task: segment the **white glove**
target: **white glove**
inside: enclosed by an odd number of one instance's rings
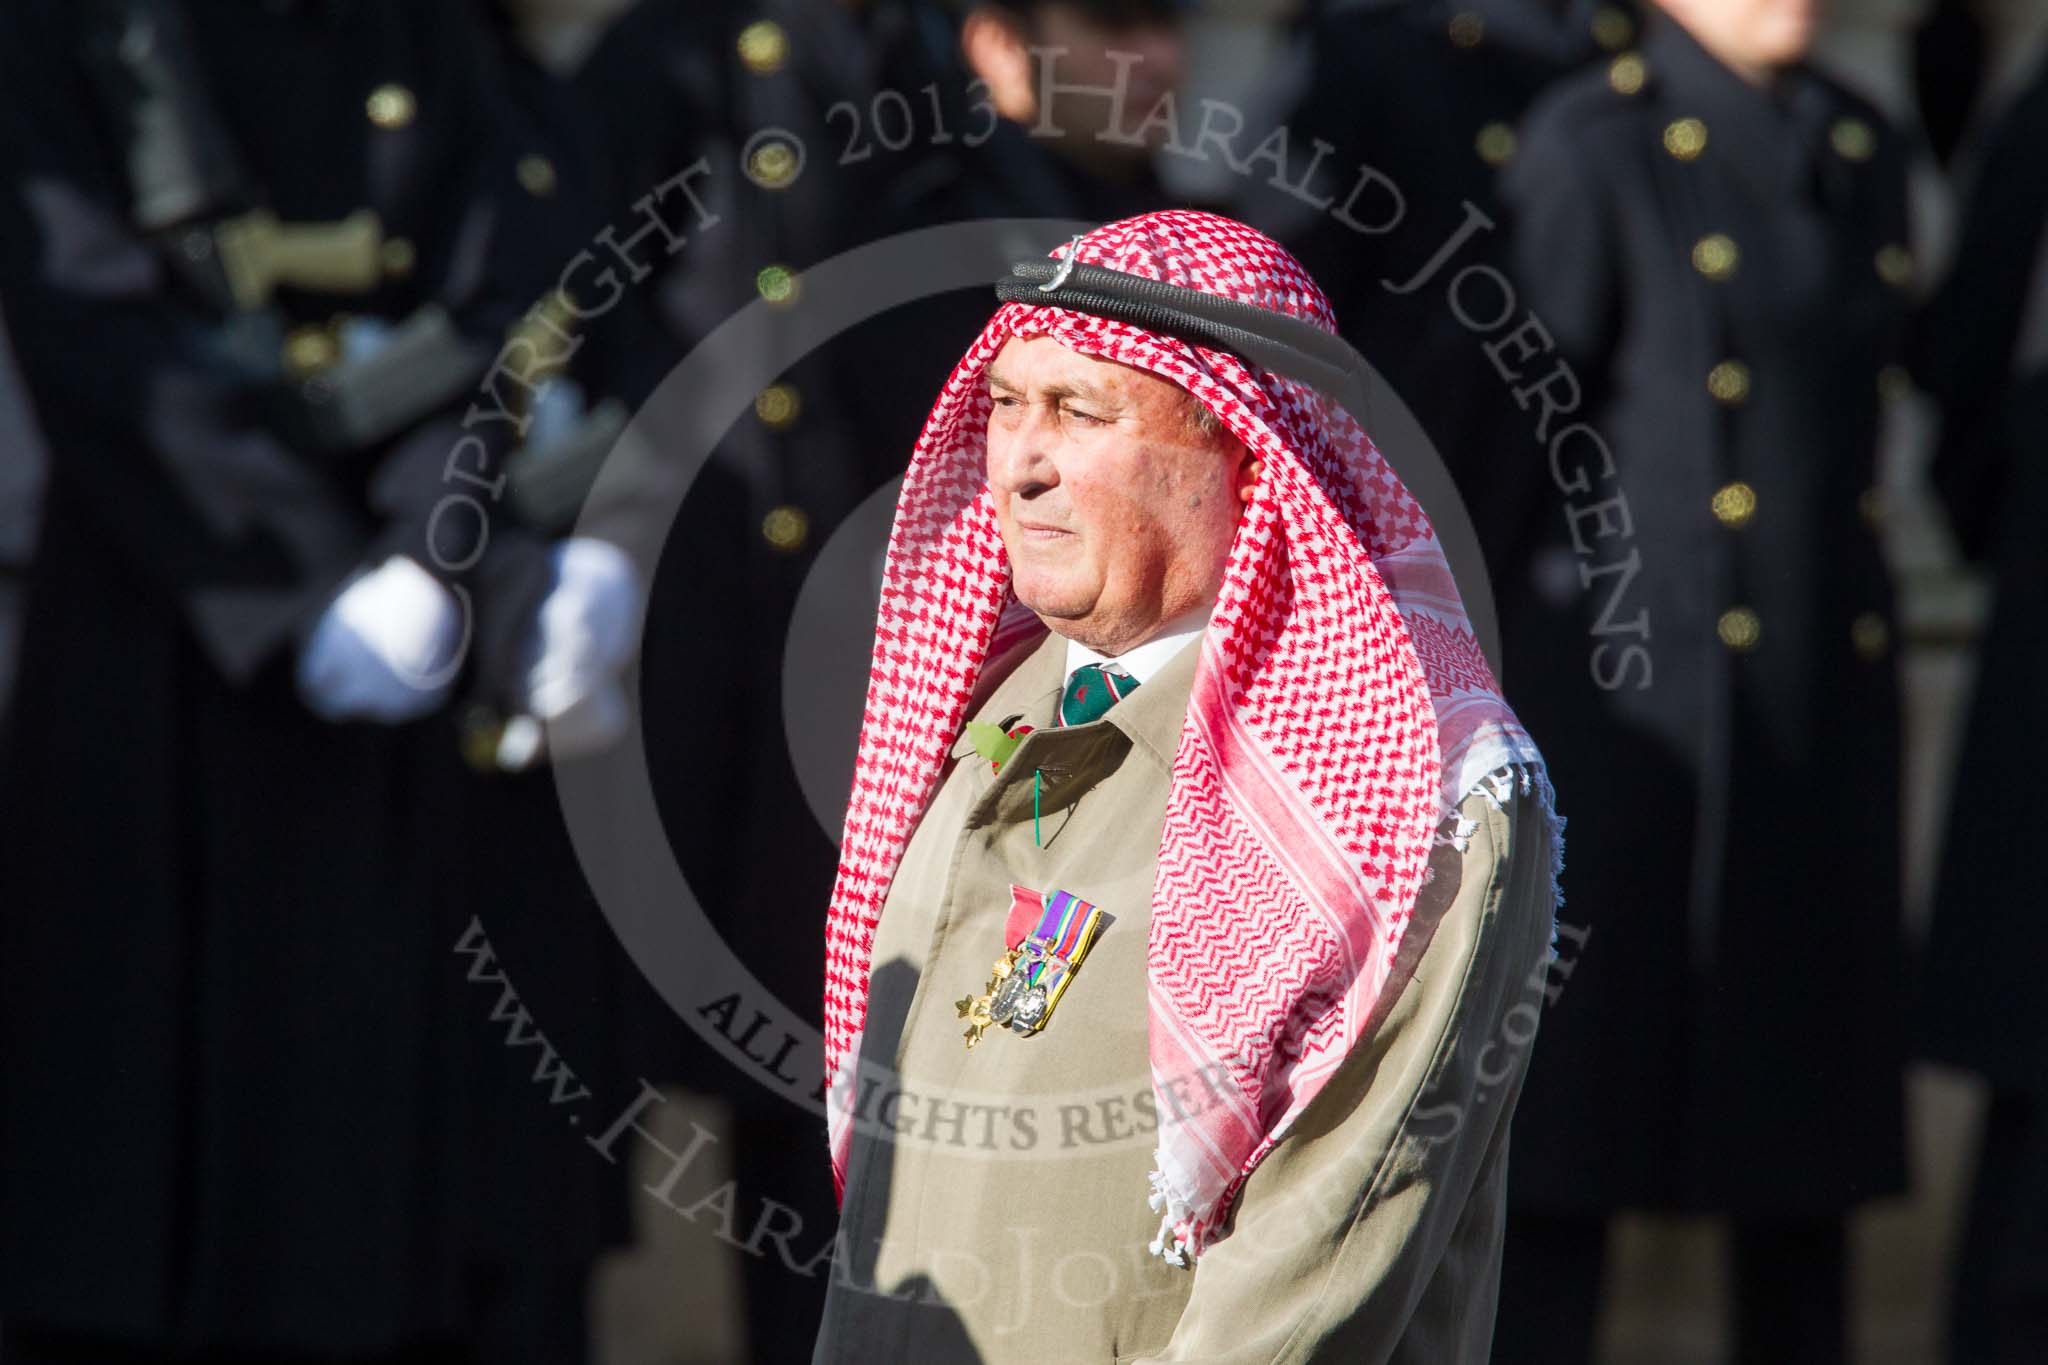
[[[297,684],[308,708],[327,721],[366,720],[395,724],[424,716],[438,708],[447,697],[466,641],[462,611],[450,591],[412,559],[395,554],[373,569],[361,571],[345,583],[317,623],[298,659]]]
[[[599,751],[623,737],[629,725],[628,706],[619,679],[634,653],[634,632],[640,604],[640,584],[631,560],[618,546],[596,538],[569,538],[549,549],[554,578],[520,652],[522,714],[507,725],[496,756],[501,768],[524,769],[540,757],[540,726],[544,724],[547,749],[558,758]]]

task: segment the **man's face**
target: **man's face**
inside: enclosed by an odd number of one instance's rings
[[[988,478],[1018,597],[1056,632],[1112,656],[1142,643],[1175,617],[1213,601],[1258,465],[1227,431],[1203,432],[1192,419],[1189,395],[1177,386],[1139,369],[1078,354],[1048,337],[1010,338],[987,373],[993,402],[987,437]]]
[[[1804,59],[1812,44],[1821,9],[1821,0],[1658,0],[1659,4],[1718,59],[1752,80],[1762,79],[1772,71]]]
[[[1042,4],[1034,13],[1033,45],[1062,51],[1052,60],[1055,84],[1107,89],[1119,85],[1119,66],[1110,53],[1135,53],[1139,59],[1129,65],[1125,81],[1124,127],[1115,131],[1122,133],[1141,122],[1166,93],[1178,87],[1186,67],[1186,44],[1177,27],[1163,22],[1143,22],[1120,28],[1104,27],[1082,11],[1063,3]],[[1053,118],[1057,125],[1092,144],[1107,127],[1112,101],[1095,95],[1068,95],[1058,99]],[[1122,148],[1123,142],[1105,145]]]
[[[992,105],[1003,117],[1029,128],[1039,128],[1042,118],[1060,134],[1033,133],[1064,156],[1102,174],[1122,177],[1143,163],[1163,141],[1167,130],[1155,124],[1140,140],[1129,137],[1164,96],[1178,86],[1184,72],[1186,47],[1177,24],[1159,19],[1143,19],[1127,25],[1107,26],[1073,4],[1055,3],[1032,5],[975,5],[963,19],[962,52],[974,74],[987,84]],[[1056,93],[1052,110],[1040,109],[1040,93],[1046,83],[1056,87],[1122,88],[1121,123],[1112,130],[1113,101],[1098,94]],[[1046,70],[1037,69],[1032,49],[1051,50]],[[1122,70],[1110,53],[1136,54]]]

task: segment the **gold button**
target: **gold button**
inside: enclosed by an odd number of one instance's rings
[[[392,237],[383,242],[379,250],[379,258],[382,269],[387,276],[394,279],[404,279],[411,275],[416,265],[417,253],[413,243],[403,237]]]
[[[1691,263],[1697,271],[1710,280],[1721,282],[1733,277],[1739,262],[1739,251],[1733,239],[1726,234],[1714,233],[1700,238],[1691,252]]]
[[[1593,15],[1590,25],[1590,31],[1596,43],[1602,48],[1609,51],[1618,51],[1626,47],[1634,38],[1634,23],[1626,13],[1614,7],[1602,6]]]
[[[1914,261],[1910,251],[1900,244],[1892,243],[1883,247],[1877,252],[1874,263],[1877,273],[1884,282],[1896,288],[1905,288],[1911,285],[1914,275]]]
[[[537,198],[551,196],[557,188],[557,172],[551,160],[544,155],[530,154],[517,161],[515,175],[522,187]]]
[[[1617,57],[1610,65],[1608,73],[1609,84],[1618,94],[1633,95],[1640,91],[1644,83],[1646,72],[1645,64],[1640,56],[1632,52]]]
[[[325,369],[338,359],[338,344],[328,328],[316,325],[295,327],[287,336],[282,351],[283,364],[293,377],[304,378]]]
[[[1873,485],[1858,495],[1857,506],[1859,515],[1867,527],[1874,532],[1881,531],[1887,523],[1889,508],[1887,494],[1882,486]]]
[[[770,265],[757,272],[756,285],[760,297],[772,305],[786,305],[794,301],[798,292],[798,282],[796,274],[785,265]]]
[[[1837,154],[1847,160],[1861,162],[1872,156],[1876,146],[1875,134],[1871,127],[1860,119],[1846,117],[1836,121],[1830,128],[1830,143]]]
[[[1710,370],[1707,380],[1707,387],[1712,397],[1725,405],[1738,406],[1746,400],[1750,390],[1750,373],[1746,365],[1737,360],[1726,360],[1717,364]]]
[[[779,430],[787,427],[795,421],[801,410],[800,396],[794,386],[784,383],[769,386],[758,394],[754,405],[757,418],[770,429]]]
[[[1757,505],[1757,497],[1752,486],[1742,481],[1735,481],[1724,486],[1713,495],[1711,505],[1713,513],[1721,524],[1731,529],[1742,529],[1753,519]]]
[[[1517,137],[1512,128],[1504,122],[1491,122],[1480,129],[1475,140],[1476,149],[1481,159],[1489,165],[1498,167],[1510,160],[1517,149]]]
[[[545,293],[536,300],[523,320],[556,333],[571,333],[577,330],[578,303],[575,293],[567,288],[556,288]],[[536,344],[545,344],[540,337],[536,337]]]
[[[1669,154],[1680,161],[1691,161],[1700,155],[1707,143],[1707,128],[1699,118],[1685,116],[1667,125],[1663,135],[1663,145]]]
[[[1882,658],[1888,650],[1890,641],[1889,627],[1883,616],[1875,612],[1865,612],[1856,617],[1851,626],[1852,644],[1859,658],[1867,662]]]
[[[413,122],[417,112],[415,95],[406,86],[396,83],[386,83],[375,88],[366,99],[366,110],[369,120],[380,129],[394,131],[405,128]]]
[[[1897,402],[1909,395],[1912,389],[1911,373],[1902,365],[1892,364],[1882,368],[1877,375],[1877,389],[1880,399],[1887,403]]]
[[[1461,11],[1453,16],[1449,23],[1448,34],[1451,42],[1457,47],[1469,49],[1477,46],[1483,41],[1485,30],[1484,20],[1479,14],[1469,11]]]
[[[788,54],[788,38],[781,26],[771,21],[763,20],[747,25],[738,36],[736,45],[741,61],[754,74],[764,76],[775,73],[785,64]]]
[[[807,514],[800,508],[789,505],[775,507],[764,517],[761,529],[764,539],[775,549],[786,552],[792,552],[802,547],[808,538],[809,522]]]
[[[798,165],[797,155],[787,142],[769,141],[757,148],[749,158],[748,167],[749,178],[766,189],[778,190],[786,187],[794,178]]]
[[[1755,648],[1760,639],[1761,625],[1759,616],[1753,609],[1746,607],[1735,607],[1722,612],[1717,621],[1717,633],[1723,645],[1733,652],[1745,653]]]

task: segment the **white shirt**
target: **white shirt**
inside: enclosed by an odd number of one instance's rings
[[[1114,663],[1141,684],[1146,682],[1187,645],[1203,633],[1213,611],[1213,604],[1205,604],[1167,622],[1161,633],[1118,656],[1105,656],[1072,639],[1067,640],[1066,672],[1069,679],[1075,670],[1085,665]]]

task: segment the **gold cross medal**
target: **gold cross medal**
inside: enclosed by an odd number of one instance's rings
[[[1012,886],[1013,903],[1005,930],[1013,946],[992,965],[990,978],[981,995],[964,997],[955,1004],[961,1018],[969,1022],[964,1036],[968,1049],[975,1047],[988,1027],[1005,1027],[1026,1037],[1043,1029],[1101,929],[1104,917],[1100,908],[1061,890],[1046,896],[1028,888]]]

